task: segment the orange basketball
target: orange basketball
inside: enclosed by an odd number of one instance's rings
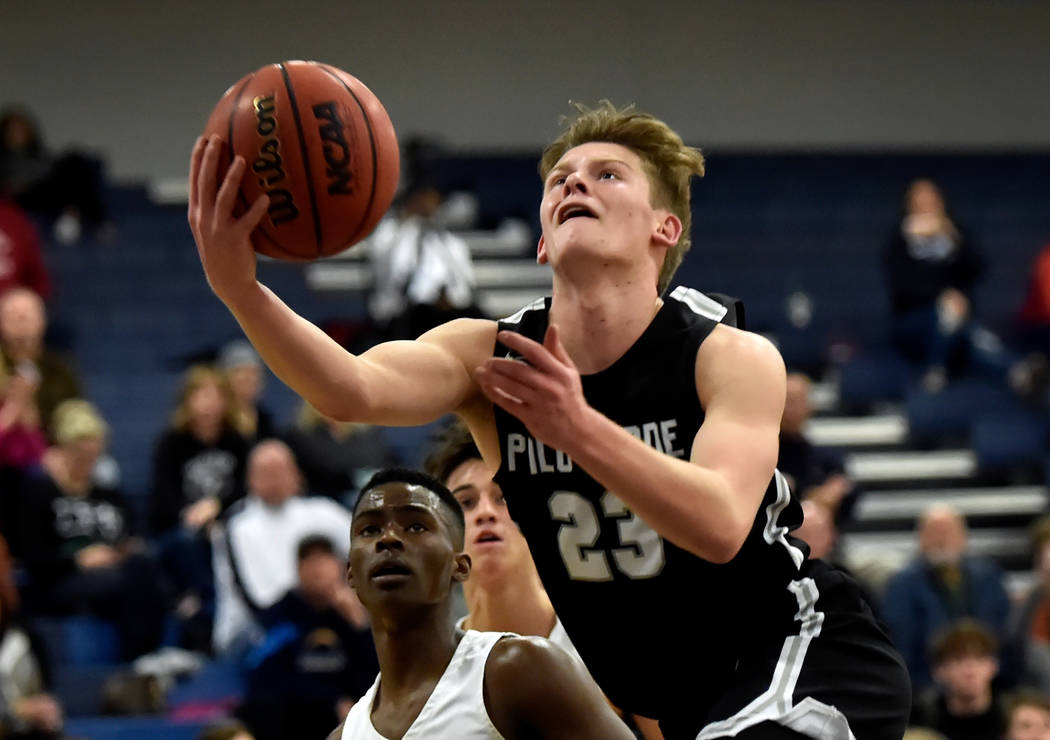
[[[238,196],[241,213],[263,192],[270,196],[269,210],[251,236],[256,252],[286,260],[309,260],[337,253],[367,237],[390,206],[397,186],[400,165],[396,133],[383,105],[365,85],[348,73],[330,65],[306,61],[291,61],[263,66],[229,88],[213,110],[205,128],[205,135],[219,134],[248,164]],[[224,165],[228,165],[233,156],[226,152]]]

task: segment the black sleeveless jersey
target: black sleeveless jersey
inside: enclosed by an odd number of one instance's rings
[[[787,534],[802,522],[801,509],[780,473],[774,474],[747,539],[737,556],[727,564],[713,564],[666,541],[563,453],[534,440],[520,421],[497,407],[495,411],[502,458],[497,477],[512,516],[527,539],[541,579],[564,626],[597,682],[615,704],[626,711],[656,718],[689,707],[700,711],[724,690],[741,655],[790,631],[799,604],[785,586],[797,576],[808,549]],[[667,454],[686,459],[705,414],[695,391],[696,352],[727,309],[698,291],[680,287],[673,291],[641,337],[609,369],[581,378],[587,402],[641,440]],[[501,329],[512,330],[541,342],[548,325],[550,298],[537,301],[499,323]],[[506,347],[497,342],[495,356],[510,356]]]

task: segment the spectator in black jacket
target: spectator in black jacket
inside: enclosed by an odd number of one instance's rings
[[[23,553],[34,601],[39,609],[59,614],[90,613],[114,620],[120,633],[122,656],[128,660],[155,649],[161,639],[164,617],[164,601],[160,575],[153,561],[144,552],[140,542],[130,536],[128,507],[119,491],[99,485],[93,478],[94,467],[105,448],[109,428],[90,402],[74,399],[61,403],[54,414],[53,434],[56,444],[44,456],[41,474],[28,479],[23,487],[22,516]]]
[[[343,563],[336,555],[333,543],[324,536],[308,536],[297,546],[299,585],[261,615],[260,619],[266,629],[265,641],[248,655],[249,679],[246,699],[238,713],[258,740],[277,740],[312,737],[322,738],[342,721],[355,701],[368,690],[379,670],[366,612],[346,582]]]
[[[214,608],[214,586],[208,530],[219,515],[243,495],[243,477],[249,442],[238,432],[234,416],[232,393],[226,378],[219,370],[207,365],[194,365],[185,372],[179,400],[170,425],[157,442],[153,463],[153,478],[149,517],[150,530],[156,539],[160,563],[175,592],[177,614],[181,621],[183,647],[208,651],[211,642],[211,631]]]
[[[972,364],[1003,379],[1016,360],[1005,348],[1001,339],[974,321],[974,290],[985,268],[982,256],[949,215],[940,188],[929,179],[917,179],[907,187],[902,220],[891,236],[884,258],[890,297],[893,342],[902,354],[920,365],[924,371],[923,382],[927,390],[940,390],[951,375],[963,373]]]

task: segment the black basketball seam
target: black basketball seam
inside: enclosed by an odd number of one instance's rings
[[[320,216],[318,211],[310,164],[310,160],[293,85],[284,63],[276,63],[283,77],[290,100],[297,131],[310,200],[311,209],[315,230],[315,239],[318,258],[323,252],[323,246]]]
[[[374,136],[369,117],[367,112],[354,92],[339,76],[335,74],[325,65],[317,65],[344,87],[354,100],[361,110],[366,129],[368,133],[371,150],[372,170],[372,181],[370,194],[363,218],[347,243],[350,244],[354,243],[364,226],[370,214],[374,200],[378,181],[378,169],[377,154]]]
[[[256,74],[252,73],[237,92],[233,101],[228,120],[228,144],[230,148],[231,156],[235,156],[234,145],[234,121],[239,101]],[[268,233],[260,220],[256,228],[259,233],[279,251],[291,257],[300,257],[282,246],[275,238]],[[249,205],[242,189],[238,187],[237,196],[245,212],[249,211]]]

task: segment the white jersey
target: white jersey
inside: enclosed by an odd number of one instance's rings
[[[560,620],[556,614],[556,621],[546,639],[556,645],[575,659],[583,666],[583,661],[569,637]],[[468,618],[464,616],[457,622],[457,626],[461,629],[466,630],[465,624]]]
[[[443,740],[450,737],[459,740],[504,740],[502,736],[490,720],[485,705],[483,693],[486,661],[493,646],[508,633],[467,630],[454,653],[451,661],[415,720],[403,736],[403,740]],[[341,736],[342,740],[388,740],[374,728],[371,719],[372,709],[381,680],[381,673],[372,686],[352,708],[346,718]]]

